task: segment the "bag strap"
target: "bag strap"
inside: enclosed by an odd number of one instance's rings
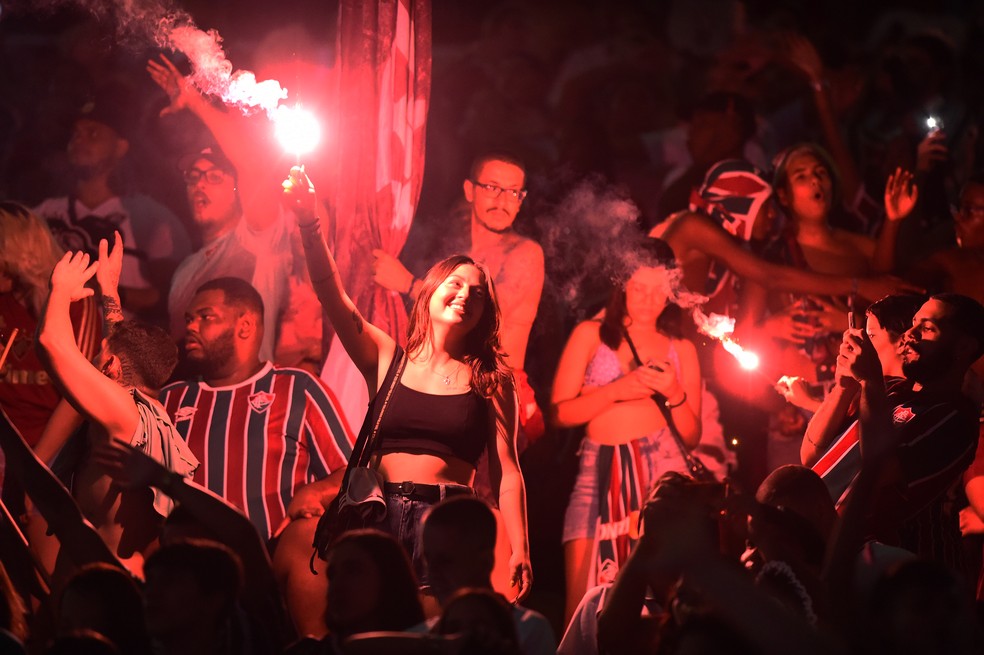
[[[363,451],[360,455],[360,466],[368,466],[375,444],[376,437],[381,420],[404,369],[407,361],[407,356],[401,347],[397,344],[397,349],[394,354],[394,360],[389,367],[381,389],[386,389],[382,404],[366,440]]]
[[[651,397],[664,417],[668,430],[681,453],[689,469],[697,480],[701,476],[711,475],[702,461],[688,450],[673,421],[672,413],[665,407],[666,397],[658,392],[654,392]],[[623,327],[622,333],[638,366],[645,366],[627,330]]]
[[[394,355],[379,391],[368,405],[367,414],[352,450],[340,487],[341,491],[346,489],[349,481],[349,473],[352,468],[360,466],[367,466],[371,457],[376,433],[385,408],[388,404],[397,380],[402,374],[406,359],[404,350],[397,344]],[[375,407],[380,398],[380,393],[384,394],[380,409],[374,418]]]

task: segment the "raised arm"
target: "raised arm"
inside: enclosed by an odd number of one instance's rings
[[[260,232],[272,226],[278,217],[279,201],[276,148],[270,137],[272,128],[264,116],[246,117],[239,113],[223,111],[196,89],[163,53],[158,61],[148,59],[147,70],[153,80],[170,98],[171,104],[162,111],[162,115],[186,109],[195,114],[209,130],[223,152],[237,169],[239,190],[246,221],[252,231]]]
[[[910,172],[898,169],[890,175],[887,181],[884,196],[884,202],[886,217],[879,234],[872,260],[872,270],[878,273],[888,273],[893,271],[895,267],[895,255],[898,236],[902,222],[913,210],[918,200],[918,188],[914,182],[914,177]]]
[[[67,253],[56,265],[51,278],[51,289],[39,324],[37,342],[38,354],[53,380],[61,390],[64,396],[80,414],[102,426],[111,437],[126,441],[132,437],[139,420],[138,412],[126,389],[94,366],[83,356],[76,344],[69,315],[70,303],[93,294],[93,290],[85,287],[85,283],[95,274],[98,264],[89,265],[89,255],[79,252],[74,254]],[[109,355],[104,367],[108,371],[113,370],[113,355]]]
[[[533,582],[528,535],[525,482],[519,465],[516,444],[518,429],[518,402],[513,384],[510,378],[502,386],[493,399],[493,418],[494,424],[490,430],[490,441],[488,445],[490,478],[492,489],[497,492],[498,503],[507,531],[512,554],[509,563],[511,575],[511,583],[518,590],[514,602],[520,602],[529,592]]]
[[[310,180],[301,168],[294,167],[283,185],[285,206],[295,213],[300,231],[312,284],[324,309],[344,348],[366,380],[371,397],[375,395],[379,382],[387,369],[395,351],[396,342],[383,331],[366,321],[344,289],[340,275],[321,231],[320,207]]]

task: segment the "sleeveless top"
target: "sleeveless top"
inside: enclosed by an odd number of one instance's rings
[[[378,428],[377,437],[378,452],[403,452],[434,455],[441,457],[453,456],[475,466],[486,447],[490,422],[491,403],[474,391],[452,395],[440,395],[421,392],[410,388],[398,381]]]
[[[623,376],[617,353],[601,341],[586,368],[584,378],[584,387],[590,387],[602,386]],[[666,358],[671,362],[679,377],[680,371],[680,364],[678,355],[671,339]]]

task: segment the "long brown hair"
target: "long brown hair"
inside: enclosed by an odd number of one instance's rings
[[[629,279],[640,267],[658,267],[666,269],[668,276],[676,267],[676,260],[671,247],[663,239],[648,238],[626,255],[621,273],[616,278],[599,332],[601,340],[605,345],[614,350],[618,348],[622,341],[625,327],[624,323],[627,313],[625,286]],[[681,322],[681,308],[668,297],[665,307],[656,320],[656,330],[667,336],[678,339],[683,337]]]
[[[430,300],[437,289],[451,273],[461,265],[473,265],[480,271],[485,288],[484,307],[479,321],[466,336],[464,360],[471,368],[470,380],[472,388],[484,397],[491,397],[498,391],[509,372],[501,351],[499,334],[500,326],[500,312],[491,275],[486,267],[466,255],[454,255],[434,264],[424,278],[410,314],[407,345],[407,354],[416,354],[432,339],[431,320],[429,309]]]

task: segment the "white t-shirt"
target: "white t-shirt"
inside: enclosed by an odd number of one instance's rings
[[[152,286],[146,267],[148,261],[165,260],[177,263],[190,253],[190,240],[179,219],[165,207],[146,196],[134,195],[125,197],[115,196],[93,208],[86,207],[81,201],[74,199],[74,206],[70,206],[68,197],[50,198],[39,204],[33,211],[46,221],[57,241],[68,251],[84,250],[96,257],[99,240],[105,238],[112,244],[113,231],[118,230],[123,240],[124,254],[120,285],[129,288],[146,289]]]

